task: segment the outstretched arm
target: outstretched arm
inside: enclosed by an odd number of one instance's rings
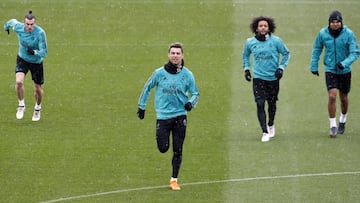
[[[9,29],[14,27],[16,24],[21,23],[15,19],[12,19],[8,21],[4,24],[4,30],[8,32],[9,34]]]

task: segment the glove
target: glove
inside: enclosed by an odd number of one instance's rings
[[[192,107],[192,106],[191,102],[187,102],[184,106],[185,110],[187,111],[191,111]]]
[[[138,118],[143,119],[144,119],[145,115],[145,110],[138,108],[137,114]]]
[[[35,54],[34,50],[32,48],[28,48],[27,51],[28,54],[33,55]]]
[[[250,71],[249,70],[245,70],[245,79],[250,82],[252,77]]]
[[[275,72],[275,77],[279,80],[282,78],[283,74],[283,70],[281,68],[277,68]]]
[[[10,34],[10,30],[8,29],[4,30],[8,33],[8,36]]]
[[[319,76],[319,72],[317,71],[311,71],[313,75],[315,75]]]
[[[344,66],[339,62],[334,66],[337,68],[341,70],[345,69],[344,68]]]

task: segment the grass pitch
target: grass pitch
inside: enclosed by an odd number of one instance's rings
[[[17,101],[14,89],[14,69],[17,50],[17,39],[13,31],[9,36],[3,31],[0,38],[0,87],[2,112],[0,118],[0,202],[204,202],[357,202],[360,197],[360,135],[360,130],[359,61],[354,64],[348,123],[345,134],[335,139],[328,139],[327,97],[323,72],[320,68],[320,78],[312,76],[309,71],[312,44],[318,31],[327,24],[328,14],[336,8],[343,13],[344,22],[360,37],[358,1],[271,1],[185,0],[105,1],[87,0],[51,1],[39,0],[31,1],[3,0],[0,4],[2,12],[1,23],[13,17],[21,21],[25,13],[31,8],[37,17],[38,24],[46,30],[50,56],[45,61],[45,91],[41,121],[35,123],[30,120],[34,103],[31,78],[27,76],[25,87],[27,109],[23,120],[15,120]],[[155,135],[155,115],[152,98],[148,104],[145,119],[140,121],[136,116],[137,100],[143,85],[154,69],[167,62],[167,46],[174,41],[183,42],[185,50],[185,63],[194,73],[201,94],[198,108],[188,113],[189,125],[184,147],[183,162],[179,178],[182,190],[178,192],[170,191],[167,186],[171,173],[171,153],[161,154],[156,150]],[[277,137],[269,143],[260,143],[261,132],[256,116],[256,109],[251,90],[251,84],[244,80],[241,60],[242,50],[245,40],[252,35],[249,28],[250,19],[259,15],[274,16],[277,27],[275,34],[281,37],[290,49],[292,57],[281,83],[276,122]]]

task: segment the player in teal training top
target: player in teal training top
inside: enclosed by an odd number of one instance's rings
[[[157,117],[156,124],[156,135],[157,145],[160,152],[163,153],[167,152],[169,148],[170,132],[172,135],[173,150],[172,167],[172,176],[170,180],[170,188],[173,190],[180,190],[180,187],[177,182],[178,175],[182,159],[183,143],[185,138],[187,122],[187,112],[194,108],[198,102],[199,96],[199,92],[195,82],[194,76],[190,70],[184,66],[183,55],[183,46],[179,43],[175,43],[170,46],[168,53],[169,62],[162,67],[155,70],[146,83],[139,98],[137,115],[140,119],[144,119],[146,105],[152,88],[156,87],[155,96],[155,108]]]
[[[23,23],[16,20],[17,19],[12,19],[6,22],[4,26],[5,31],[10,35],[10,27],[17,35],[19,43],[19,50],[18,50],[16,67],[15,71],[16,75],[16,90],[19,102],[17,111],[16,115],[17,119],[22,119],[24,114],[25,109],[24,90],[24,82],[25,76],[30,70],[34,84],[35,99],[36,99],[35,107],[32,119],[34,121],[40,120],[41,103],[43,95],[43,90],[42,86],[44,82],[43,63],[44,58],[47,56],[48,52],[47,48],[46,35],[44,30],[36,24],[36,17],[32,13],[32,11],[30,11],[25,15]]]
[[[261,140],[262,142],[266,142],[275,136],[275,128],[274,121],[277,107],[276,103],[278,99],[279,87],[279,82],[283,75],[283,71],[287,66],[290,59],[290,53],[288,49],[281,39],[273,34],[276,28],[273,18],[260,16],[253,19],[250,27],[255,36],[247,39],[243,51],[243,67],[245,71],[245,79],[250,82],[252,77],[250,71],[250,56],[252,53],[253,59],[253,73],[254,77],[253,82],[253,92],[257,108],[257,115],[263,133]],[[265,100],[268,104],[268,114],[269,118],[266,124]]]
[[[322,51],[325,50],[323,61],[325,76],[326,88],[328,92],[328,101],[327,105],[330,125],[329,136],[334,139],[339,134],[343,134],[345,130],[345,126],[347,119],[349,101],[348,94],[350,93],[351,81],[352,64],[358,59],[360,54],[359,47],[355,34],[350,28],[343,24],[342,14],[338,11],[332,11],[328,20],[328,25],[320,30],[317,35],[313,45],[312,55],[310,63],[310,71],[315,75],[319,76],[318,65]],[[339,92],[340,105],[341,109],[338,128],[337,129],[336,112],[336,104],[337,92]]]

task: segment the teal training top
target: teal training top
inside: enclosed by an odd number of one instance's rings
[[[155,94],[155,102],[154,102],[156,113],[156,118],[162,120],[169,119],[177,117],[177,116],[186,115],[187,113],[184,107],[185,103],[191,102],[194,108],[198,102],[199,98],[199,92],[193,75],[191,71],[184,66],[181,71],[175,74],[172,74],[166,71],[164,67],[160,67],[154,71],[151,77],[147,81],[141,93],[138,103],[138,108],[145,110],[147,101],[148,101],[150,94],[152,88],[156,87]]]
[[[330,33],[328,27],[325,27],[320,30],[314,42],[313,47],[312,55],[310,63],[310,71],[318,71],[318,63],[321,53],[325,47],[325,51],[323,61],[325,72],[330,72],[336,74],[345,74],[351,72],[352,69],[351,64],[357,60],[360,54],[359,47],[355,35],[348,27],[344,25],[342,30],[339,36],[335,39]],[[343,71],[337,68],[336,69],[335,65],[340,62],[344,67]]]
[[[274,35],[270,35],[269,38],[264,41],[260,41],[254,37],[248,38],[246,41],[243,52],[243,66],[244,70],[249,70],[251,65],[250,64],[250,56],[252,53],[253,61],[253,77],[261,79],[268,81],[273,81],[278,79],[275,76],[275,72],[278,67],[284,70],[287,66],[289,62],[291,56],[290,52],[286,46],[280,38]],[[280,55],[282,56],[280,63]]]
[[[17,35],[19,43],[19,47],[18,54],[21,58],[30,63],[33,63],[40,64],[48,54],[47,46],[46,37],[45,31],[40,27],[36,25],[34,26],[34,30],[30,33],[25,31],[25,25],[15,19],[10,20],[4,24],[4,29],[8,31],[11,27]],[[31,55],[27,53],[28,48],[30,48],[34,50],[34,55]]]

